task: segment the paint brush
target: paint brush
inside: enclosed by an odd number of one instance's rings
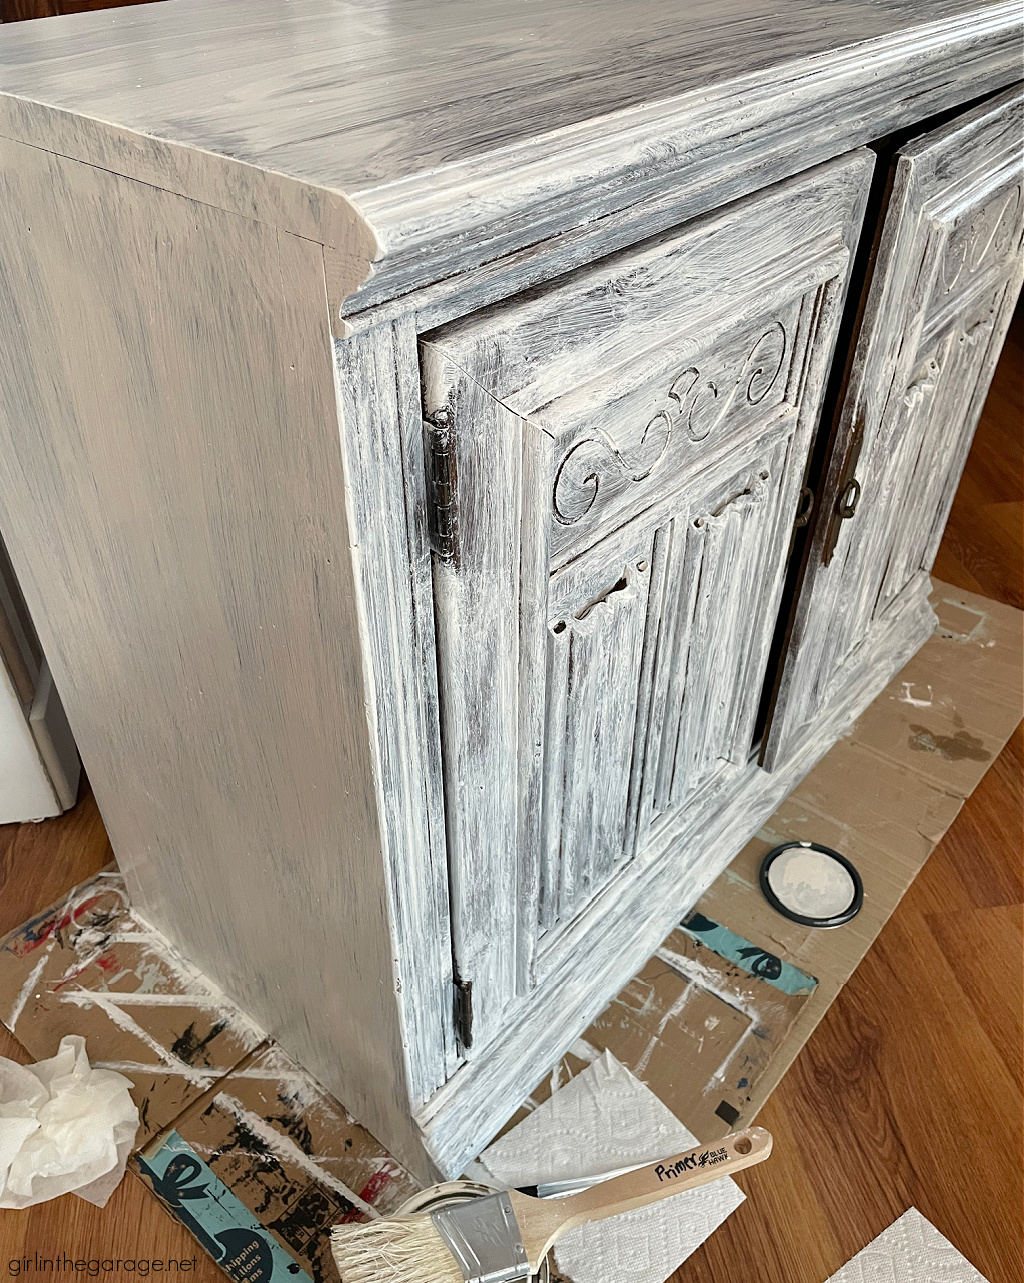
[[[332,1231],[332,1250],[343,1283],[525,1283],[560,1237],[574,1228],[659,1201],[761,1162],[771,1154],[772,1136],[761,1127],[752,1128],[632,1171],[563,1198],[542,1200],[513,1189],[429,1213],[406,1217],[382,1218],[369,1224],[336,1226]]]

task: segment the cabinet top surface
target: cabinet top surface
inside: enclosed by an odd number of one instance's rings
[[[885,125],[926,114],[913,101],[917,73],[955,64],[943,81],[944,107],[1011,80],[1021,24],[1018,0],[776,0],[569,0],[166,0],[156,3],[0,26],[0,134],[209,200],[196,175],[202,166],[236,167],[219,185],[233,188],[237,213],[253,205],[239,194],[239,164],[304,189],[279,225],[334,245],[345,239],[344,218],[331,231],[324,205],[342,203],[370,238],[369,261],[443,240],[446,254],[561,194],[570,211],[552,231],[623,205],[635,175],[685,171],[685,163],[709,147],[707,122],[732,121],[720,147],[792,112],[797,101],[843,103],[843,119],[860,120],[863,138],[846,131],[843,146],[864,140]],[[579,192],[596,192],[603,181],[606,193],[584,211]],[[865,113],[866,94],[881,99],[899,99]],[[984,84],[967,54],[986,59]]]
[[[359,196],[360,192],[613,112],[661,102],[767,70],[937,23],[949,23],[1007,8],[968,0],[781,0],[770,8],[754,0],[494,0],[279,0],[271,6],[248,0],[167,0],[153,4],[5,25],[0,36],[0,91],[199,148]]]

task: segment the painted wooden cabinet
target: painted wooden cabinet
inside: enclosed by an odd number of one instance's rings
[[[873,664],[906,611],[925,610],[928,578],[1021,284],[1024,219],[1021,148],[1023,129],[1019,94],[1010,93],[902,146],[896,158],[864,309],[822,487],[822,518],[816,523],[781,681],[782,700],[769,734],[766,760],[775,763],[805,734],[858,667]]]
[[[564,986],[564,957],[584,976],[606,932],[607,905],[647,916],[646,866],[668,858],[660,833],[675,828],[678,842],[705,803],[744,773],[748,764],[797,503],[872,169],[868,153],[855,152],[553,284],[420,336],[420,357],[435,503],[444,509],[433,572],[455,966],[462,983],[472,986],[473,1046],[501,1035],[507,1005],[554,973]]]
[[[878,6],[793,0],[768,16],[751,0],[698,4],[669,17],[655,0],[549,4],[296,0],[285,9],[183,0],[0,30],[0,522],[135,904],[421,1174],[458,1174],[756,829],[929,634],[928,574],[1022,276],[1018,5],[945,0]]]

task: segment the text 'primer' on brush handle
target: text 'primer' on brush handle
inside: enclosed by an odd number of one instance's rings
[[[715,1143],[695,1147],[685,1152],[612,1179],[568,1197],[554,1200],[535,1199],[513,1190],[509,1194],[532,1269],[537,1270],[543,1257],[558,1238],[573,1228],[644,1206],[737,1172],[765,1160],[772,1150],[772,1135],[764,1129],[756,1126],[727,1136]]]

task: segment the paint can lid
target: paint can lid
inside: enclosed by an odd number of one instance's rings
[[[819,928],[834,928],[849,922],[861,909],[863,902],[863,886],[859,873],[852,863],[837,851],[817,843],[804,841],[780,844],[768,852],[762,862],[759,875],[761,890],[772,907],[783,916],[802,925]]]

